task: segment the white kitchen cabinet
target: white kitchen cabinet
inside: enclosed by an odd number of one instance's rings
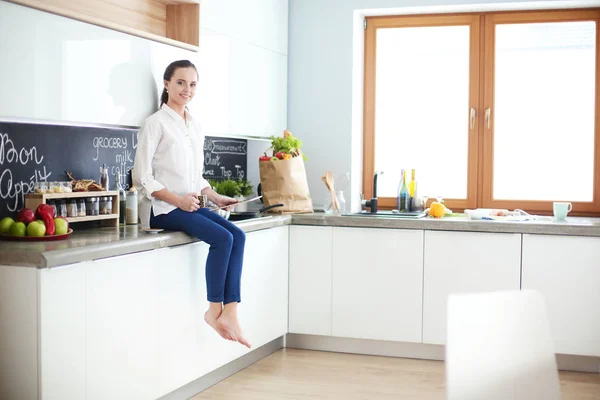
[[[288,0],[255,0],[251,1],[243,0],[203,0],[201,6],[200,19],[200,26],[266,49],[287,55],[288,37]],[[203,43],[201,38],[201,48]]]
[[[162,257],[167,261],[158,266],[158,355],[160,387],[159,391],[162,396],[234,360],[251,351],[240,344],[224,340],[209,326],[204,322],[203,316],[208,307],[206,296],[205,265],[209,247],[206,243],[197,243],[166,249]],[[257,348],[287,333],[288,227],[285,226],[247,233],[242,276],[242,300],[239,306],[239,318],[247,339]]]
[[[521,241],[521,234],[461,232],[425,231],[424,252],[423,332],[423,343],[434,344],[446,344],[447,301],[448,295],[454,293],[483,292],[520,289]]]
[[[198,84],[199,94],[190,105],[193,114],[201,116],[203,132],[209,136],[234,136],[241,135],[263,137],[279,134],[287,127],[287,56],[261,47],[251,45],[218,32],[201,28],[201,45],[199,55],[200,74]]]
[[[207,372],[209,368],[205,353],[216,340],[217,335],[204,321],[203,317],[208,305],[206,297],[205,266],[209,247],[206,243],[200,242],[192,244],[165,249],[162,258],[166,261],[157,266],[158,279],[157,306],[158,359],[159,393],[163,395],[194,380]]]
[[[600,356],[600,312],[598,308],[600,304],[600,238],[590,237],[535,235],[525,234],[523,238],[523,252],[522,285],[523,289],[534,289],[542,293],[546,302],[548,317],[556,353],[592,356]]]
[[[289,280],[289,332],[298,334],[331,335],[332,275],[332,253],[333,227],[302,226],[290,226]]]
[[[339,337],[414,342],[421,342],[423,266],[423,231],[416,230],[358,228],[341,228],[335,227],[333,233],[332,335]]]
[[[272,135],[280,135],[287,126],[287,76],[288,64],[287,45],[288,23],[288,0],[260,0],[254,1],[236,0],[224,2],[220,0],[206,0],[201,5],[199,65],[199,94],[191,105],[192,111],[201,116],[204,133],[209,136],[247,136],[268,138]]]
[[[3,94],[23,90],[31,94],[31,101],[0,94],[0,112],[3,117],[139,126],[155,110],[163,85],[163,74],[167,65],[174,60],[189,59],[198,67],[199,85],[197,95],[190,105],[193,114],[200,119],[206,135],[223,136],[268,136],[281,133],[287,126],[287,60],[288,0],[233,1],[211,0],[201,2],[200,49],[198,53],[160,43],[7,2],[0,1],[0,54],[15,54],[0,63],[0,76],[12,78],[2,79]],[[81,91],[78,82],[88,79],[85,93]],[[8,39],[17,31],[21,32],[18,41]],[[20,26],[36,26],[36,29],[22,30]],[[31,75],[44,85],[34,84]],[[56,78],[69,75],[68,81]]]
[[[204,322],[203,315],[207,308],[205,270],[209,247],[205,242],[114,257],[40,271],[41,391],[44,399],[86,398],[91,399],[149,399],[163,396],[251,351],[240,344],[224,340]],[[242,301],[239,306],[239,318],[248,340],[257,348],[286,334],[288,319],[288,276],[289,226],[283,226],[247,233],[242,280]]]
[[[157,270],[160,264],[168,262],[162,257],[165,251],[155,250],[94,261],[87,264],[86,285],[86,360],[87,400],[124,399],[128,400],[158,398],[159,373],[157,356],[158,328],[157,324],[158,294]]]
[[[40,270],[40,296],[39,300],[40,308],[40,355],[41,391],[44,400],[81,399],[86,399],[86,303],[85,299],[86,281],[86,266],[89,262],[48,269]]]
[[[40,324],[39,319],[39,271],[34,268],[0,265],[0,399],[22,400],[37,399],[40,390],[39,339]]]
[[[240,318],[244,331],[254,348],[261,346],[287,333],[288,323],[288,281],[289,229],[288,225],[274,228],[252,232],[247,234],[246,248],[242,278],[242,301],[239,306]]]

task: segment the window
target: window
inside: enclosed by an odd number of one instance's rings
[[[385,171],[379,182],[378,192],[382,207],[394,208],[402,169],[416,169],[419,195],[443,196],[448,206],[456,210],[479,207],[502,208],[521,208],[531,212],[552,212],[552,201],[571,201],[575,212],[600,213],[600,150],[598,70],[599,54],[598,45],[600,9],[584,10],[409,16],[368,18],[365,40],[365,106],[363,186],[366,194],[372,193],[373,171]]]

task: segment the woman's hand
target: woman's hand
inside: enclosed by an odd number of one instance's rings
[[[225,209],[229,211],[230,210],[238,203],[238,200],[225,196],[219,196],[219,199],[217,199],[217,203],[218,207],[223,207],[227,206]]]
[[[184,211],[189,212],[194,212],[199,209],[199,201],[196,194],[194,193],[188,193],[179,197],[180,202],[179,200],[178,208]]]

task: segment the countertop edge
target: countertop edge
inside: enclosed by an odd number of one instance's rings
[[[144,234],[130,238],[124,238],[113,242],[92,244],[74,248],[47,251],[11,250],[3,252],[0,262],[0,266],[27,267],[41,269],[61,267],[87,261],[91,261],[163,248],[188,244],[200,241],[182,232],[162,232],[155,235]],[[290,214],[282,216],[273,216],[238,222],[235,224],[247,233],[291,224],[292,218]]]
[[[41,253],[44,260],[44,266],[35,266],[38,268],[50,268],[63,266],[81,262],[90,261],[147,251],[168,247],[183,245],[201,241],[182,232],[165,232],[152,237],[135,238],[130,241],[122,241],[105,244],[100,244],[71,249]],[[282,216],[254,220],[242,221],[235,223],[246,233],[291,224],[291,216]]]
[[[339,216],[322,214],[297,214],[293,215],[275,215],[235,223],[247,233],[270,228],[289,225],[300,226],[324,226],[358,228],[403,229],[412,229],[438,231],[461,231],[470,232],[528,234],[600,237],[600,219],[572,218],[566,223],[554,223],[546,221],[513,222],[499,221],[473,221],[466,219],[438,219],[426,218],[413,220],[392,218]],[[155,235],[142,234],[134,230],[134,237],[120,237],[110,242],[98,243],[57,250],[33,251],[29,249],[3,251],[0,260],[0,265],[20,267],[34,267],[39,269],[60,267],[85,262],[192,243],[200,241],[182,232],[165,232]],[[83,235],[81,240],[88,239]],[[93,233],[89,240],[93,241]],[[111,234],[115,235],[114,229]]]
[[[293,218],[292,225],[333,226],[342,227],[397,229],[414,229],[438,231],[459,231],[489,233],[506,233],[552,235],[581,236],[600,237],[600,222],[596,225],[588,225],[568,223],[554,223],[530,221],[524,222],[490,221],[476,221],[464,219],[459,220],[447,219],[435,219],[429,218],[400,220],[402,219],[373,217],[375,218],[343,216],[304,216],[298,215]]]

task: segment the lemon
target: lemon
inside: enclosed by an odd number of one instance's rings
[[[430,211],[429,213],[432,217],[439,218],[443,217],[445,213],[446,207],[441,203],[437,202],[433,202],[430,207]]]

